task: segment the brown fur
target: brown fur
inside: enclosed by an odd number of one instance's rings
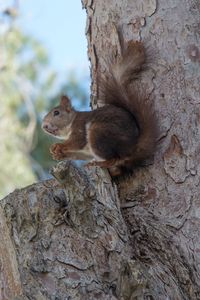
[[[141,93],[130,83],[140,76],[142,70],[146,62],[146,56],[143,44],[139,42],[129,42],[122,50],[122,56],[110,67],[108,76],[100,79],[99,84],[100,99],[104,102],[105,106],[89,112],[78,112],[74,110],[69,99],[65,95],[61,99],[60,105],[52,110],[44,119],[43,124],[43,129],[48,133],[64,139],[64,143],[59,143],[51,146],[50,151],[55,159],[77,159],[90,160],[89,165],[97,165],[108,168],[113,176],[119,175],[123,169],[132,169],[135,164],[146,159],[154,153],[156,144],[157,132],[157,122],[152,105],[147,99],[143,93]]]
[[[123,108],[131,113],[136,120],[139,130],[139,136],[136,143],[132,143],[131,148],[131,156],[124,158],[124,159],[121,165],[130,168],[134,165],[152,156],[155,150],[157,137],[158,137],[158,124],[153,105],[147,98],[144,92],[139,91],[132,85],[128,85],[131,81],[138,78],[143,70],[146,63],[146,55],[144,47],[141,42],[129,42],[128,46],[122,50],[122,57],[114,64],[118,67],[113,66],[108,78],[101,80],[100,92],[102,101],[107,104],[111,104]]]

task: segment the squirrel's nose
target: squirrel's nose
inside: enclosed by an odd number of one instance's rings
[[[48,131],[49,127],[48,123],[43,123],[42,126],[41,126],[44,131]]]
[[[44,129],[48,129],[48,125],[47,124],[43,124],[42,127]]]

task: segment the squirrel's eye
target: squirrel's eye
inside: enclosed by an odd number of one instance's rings
[[[53,113],[54,116],[57,116],[61,113],[57,110],[55,110]]]

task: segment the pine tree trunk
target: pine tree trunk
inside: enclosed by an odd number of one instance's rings
[[[200,5],[198,1],[180,0],[168,1],[156,0],[111,0],[107,1],[85,0],[83,4],[87,10],[88,19],[87,24],[88,51],[92,66],[92,97],[93,107],[97,105],[97,89],[96,80],[97,70],[105,71],[108,56],[112,54],[117,55],[120,51],[117,30],[120,27],[126,40],[143,40],[148,47],[151,58],[150,66],[143,78],[141,84],[155,103],[160,125],[160,134],[159,145],[153,164],[135,171],[133,176],[116,184],[111,181],[108,172],[99,168],[78,170],[73,164],[65,162],[58,164],[53,171],[54,179],[16,191],[1,201],[0,220],[0,299],[71,299],[75,300],[114,299],[128,300],[139,299],[171,300],[200,299],[200,199],[199,177],[200,171],[199,162],[200,132],[199,128],[200,78],[199,66],[200,62]]]

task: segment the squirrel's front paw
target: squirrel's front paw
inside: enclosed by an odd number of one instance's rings
[[[65,155],[63,151],[63,144],[59,143],[55,143],[57,144],[53,144],[50,148],[50,152],[54,160],[60,160],[65,158]]]

